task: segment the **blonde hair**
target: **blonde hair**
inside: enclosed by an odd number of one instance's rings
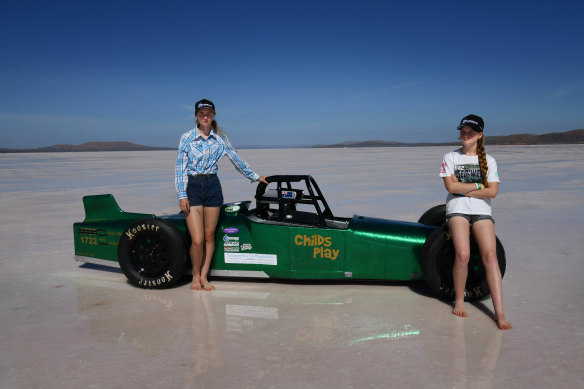
[[[477,143],[477,152],[479,164],[479,167],[482,179],[482,182],[485,187],[488,187],[487,177],[488,169],[487,156],[484,147],[484,138],[485,140],[484,134],[479,139]]]

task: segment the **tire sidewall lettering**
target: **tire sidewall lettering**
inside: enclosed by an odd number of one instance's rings
[[[125,231],[125,236],[131,241],[140,233],[143,231],[149,231],[158,232],[160,228],[158,225],[152,223],[148,224],[144,223],[145,224],[138,225],[134,227],[130,228]]]
[[[140,278],[138,283],[139,285],[148,287],[153,286],[160,286],[166,283],[171,281],[175,278],[171,274],[169,269],[162,277],[157,278],[153,279],[145,278]]]
[[[170,287],[176,283],[182,276],[185,270],[186,264],[186,248],[184,242],[184,238],[176,226],[162,219],[154,218],[156,219],[140,220],[128,226],[122,235],[118,244],[118,261],[123,272],[131,284],[142,288],[153,289],[161,289]],[[133,257],[133,247],[137,244],[141,245],[142,240],[149,239],[156,237],[166,248],[168,257],[166,265],[155,272],[150,274],[142,273],[142,268],[135,263]]]

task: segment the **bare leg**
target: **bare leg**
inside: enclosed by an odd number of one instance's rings
[[[205,241],[204,258],[201,270],[201,284],[206,291],[210,291],[214,289],[214,286],[208,282],[207,277],[211,263],[215,248],[215,230],[220,211],[220,207],[203,207],[204,221],[204,235]]]
[[[512,328],[511,324],[506,320],[503,308],[502,283],[502,278],[498,262],[496,250],[496,240],[494,226],[491,220],[482,220],[473,224],[473,234],[480,250],[482,261],[485,267],[487,281],[490,291],[495,313],[494,319],[500,329],[505,330]]]
[[[466,318],[467,314],[464,305],[464,294],[466,282],[468,274],[468,264],[470,256],[469,222],[465,218],[454,216],[448,220],[449,229],[452,236],[455,252],[455,260],[453,268],[453,275],[455,295],[455,305],[452,313],[457,316]]]
[[[191,286],[191,289],[195,290],[199,290],[202,288],[201,283],[201,269],[203,261],[204,243],[203,210],[203,206],[192,206],[189,213],[186,218],[187,224],[191,238],[191,245],[189,251],[190,256],[193,269],[193,278]]]

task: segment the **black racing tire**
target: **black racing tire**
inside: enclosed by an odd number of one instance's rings
[[[143,219],[133,223],[123,233],[118,244],[118,260],[121,269],[132,285],[148,289],[162,289],[171,287],[184,276],[186,264],[186,251],[184,238],[175,226],[160,219],[153,218],[149,219]]]
[[[445,224],[446,220],[446,204],[440,204],[429,209],[419,218],[418,223],[424,224],[430,226],[441,226]]]
[[[426,241],[422,251],[420,263],[423,277],[428,286],[443,300],[451,301],[455,298],[452,271],[455,257],[454,247],[449,233],[446,228],[439,228],[430,235]],[[486,278],[485,269],[480,256],[477,244],[471,234],[471,253],[468,268],[468,275],[465,290],[465,301],[475,301],[488,297],[490,293]],[[502,277],[506,269],[506,258],[504,249],[499,239],[496,236],[497,257]]]

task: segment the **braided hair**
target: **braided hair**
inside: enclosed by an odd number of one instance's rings
[[[487,156],[484,147],[484,136],[480,137],[477,143],[477,152],[479,164],[480,173],[481,173],[482,182],[485,188],[489,187],[488,186],[487,177],[488,169]]]

